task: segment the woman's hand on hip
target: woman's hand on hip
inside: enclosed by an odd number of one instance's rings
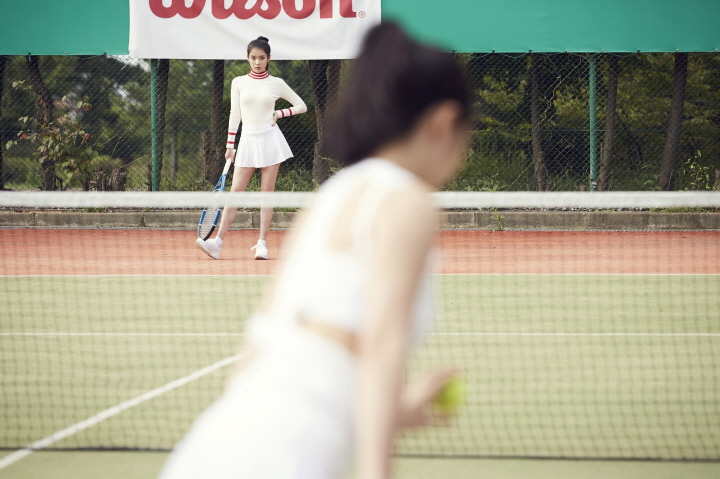
[[[279,117],[278,115],[278,111],[273,111],[272,127],[273,126],[275,126]]]
[[[225,155],[225,159],[228,160],[234,161],[235,151],[233,148],[227,148],[226,151]]]

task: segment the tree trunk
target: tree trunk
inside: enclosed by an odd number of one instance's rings
[[[158,142],[158,171],[161,175],[163,165],[164,151],[164,134],[166,126],[166,114],[167,98],[169,83],[169,76],[170,64],[168,59],[158,59],[158,111],[158,124],[157,128]],[[148,190],[152,190],[152,164],[148,164]]]
[[[7,57],[0,55],[0,118],[2,118],[2,99],[4,91],[4,74],[6,63]],[[2,130],[0,130],[0,190],[5,190],[4,180],[3,155],[4,143],[4,139],[2,135]]]
[[[659,181],[659,185],[663,191],[670,191],[674,189],[675,172],[678,160],[679,145],[684,105],[684,100],[687,77],[688,61],[688,53],[684,52],[677,52],[675,55],[675,61],[673,77],[672,95],[670,109],[670,115],[667,133],[660,170]]]
[[[536,191],[547,191],[547,169],[544,160],[544,154],[542,148],[539,125],[540,121],[539,89],[538,80],[538,66],[539,58],[538,54],[533,53],[531,56],[531,136],[533,164],[533,180]]]
[[[618,57],[612,53],[608,57],[608,73],[606,117],[605,131],[598,173],[598,191],[607,191],[609,188],[611,168],[615,131],[617,90],[619,71],[619,64]]]
[[[171,164],[171,172],[172,180],[175,181],[177,172],[178,164],[177,139],[178,140],[177,126],[173,125],[171,132],[170,144]]]
[[[36,104],[36,112],[35,121],[38,129],[50,126],[53,120],[53,101],[51,93],[44,81],[42,77],[37,56],[28,56],[26,62],[28,72],[31,86],[37,97]],[[49,160],[44,160],[41,165],[41,190],[56,190],[56,180],[55,165],[53,161]]]
[[[312,173],[314,181],[319,184],[323,183],[330,175],[330,162],[322,150],[322,146],[324,142],[324,123],[327,115],[337,102],[339,91],[341,64],[340,60],[310,60],[308,63],[310,72],[316,116],[317,131],[318,137],[314,147],[313,169]]]
[[[211,183],[215,183],[222,172],[225,146],[224,134],[226,130],[223,126],[223,113],[222,108],[224,81],[224,60],[215,60],[213,64],[213,77],[211,106],[210,129],[206,139],[207,143],[204,149],[204,164],[205,180]]]
[[[619,124],[621,133],[620,137],[624,145],[628,151],[629,158],[632,169],[635,170],[641,167],[644,163],[644,155],[641,143],[637,137],[633,135],[632,131],[623,120],[621,116],[616,114],[616,120]]]
[[[166,114],[167,98],[169,83],[169,77],[170,63],[168,59],[159,59],[158,62],[158,143],[159,147],[158,158],[158,171],[162,173],[164,153],[164,136],[166,125]]]

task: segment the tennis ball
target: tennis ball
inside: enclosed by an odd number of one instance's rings
[[[438,411],[444,414],[455,414],[464,401],[465,395],[465,382],[458,378],[453,378],[448,381],[433,399],[432,403]]]

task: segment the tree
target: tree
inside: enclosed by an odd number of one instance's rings
[[[611,53],[608,57],[608,72],[607,95],[606,114],[605,131],[598,173],[598,183],[597,187],[599,191],[604,191],[609,190],[612,157],[615,132],[616,114],[617,92],[619,69],[619,64],[618,57]]]
[[[323,152],[324,134],[323,126],[328,114],[337,102],[340,80],[341,64],[340,60],[310,60],[308,64],[310,73],[316,117],[317,131],[317,140],[314,147],[312,174],[314,181],[319,184],[325,181],[330,175],[330,165],[329,160]]]
[[[4,90],[4,78],[5,68],[7,57],[0,55],[0,119],[2,116],[2,101]],[[4,181],[3,164],[3,152],[4,144],[1,129],[0,132],[0,191],[5,189]]]
[[[547,169],[545,163],[540,134],[540,105],[539,92],[538,67],[539,57],[537,53],[531,53],[531,135],[533,166],[533,182],[536,191],[543,191],[547,190]]]
[[[669,191],[674,189],[675,172],[678,160],[678,155],[682,122],[688,66],[688,53],[684,52],[676,52],[673,76],[672,94],[669,119],[659,178],[659,184],[662,190]]]
[[[39,61],[37,56],[27,56],[27,68],[31,86],[37,96],[35,121],[38,129],[50,126],[53,120],[53,100],[51,92],[44,81],[40,70]],[[45,160],[41,165],[41,190],[55,190],[56,186],[56,176],[54,163],[50,160]]]
[[[224,157],[222,145],[221,132],[226,131],[222,126],[224,117],[223,112],[223,99],[224,79],[225,71],[224,60],[217,60],[213,61],[212,82],[211,108],[210,119],[210,132],[203,138],[204,168],[204,178],[212,184],[220,175],[222,171],[223,163],[219,160]]]

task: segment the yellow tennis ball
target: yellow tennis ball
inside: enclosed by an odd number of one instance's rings
[[[458,378],[453,378],[448,381],[433,399],[433,404],[442,414],[455,414],[464,401],[465,395],[465,382]]]

